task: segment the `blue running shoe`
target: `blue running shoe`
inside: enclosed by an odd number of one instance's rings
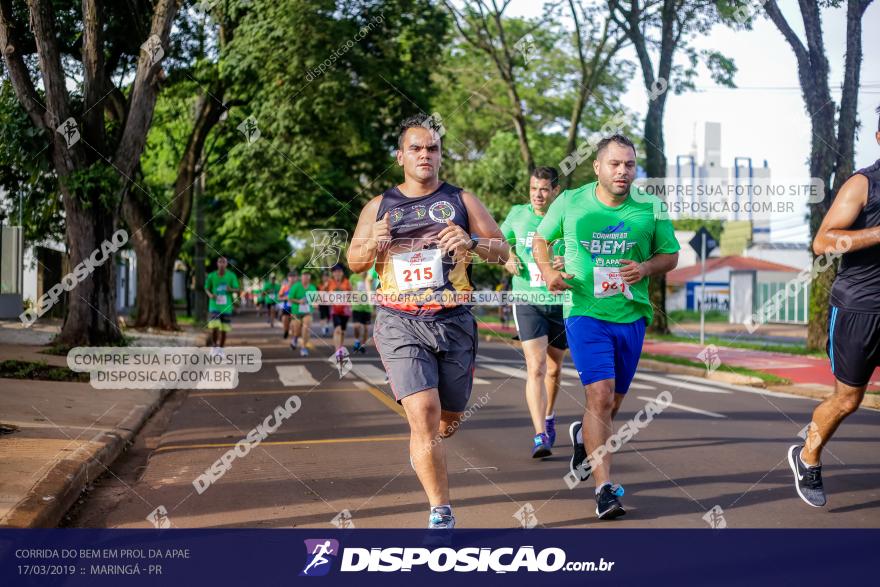
[[[549,418],[545,418],[545,430],[550,442],[551,447],[555,445],[556,434],[555,425],[556,419],[555,414]]]
[[[446,506],[431,507],[431,512],[429,516],[429,520],[428,529],[453,529],[455,525],[455,519],[450,508]]]
[[[552,455],[550,440],[546,434],[542,433],[535,435],[533,439],[532,458],[544,458]]]
[[[619,498],[624,494],[623,486],[607,484],[602,487],[600,491],[596,496],[597,505],[596,512],[598,518],[604,520],[613,519],[625,515],[626,512]]]

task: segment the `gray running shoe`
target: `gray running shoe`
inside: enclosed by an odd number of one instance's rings
[[[792,445],[788,451],[788,461],[791,469],[794,475],[795,487],[798,494],[804,502],[813,507],[823,507],[826,503],[826,497],[824,492],[821,474],[821,465],[809,467],[802,462],[800,456],[803,445]]]

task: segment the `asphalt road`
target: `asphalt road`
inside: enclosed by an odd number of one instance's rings
[[[584,393],[569,363],[557,405],[559,435],[553,456],[539,461],[530,458],[531,430],[524,398],[524,364],[519,350],[504,343],[480,343],[471,415],[447,445],[452,499],[458,527],[644,527],[671,528],[880,527],[880,461],[877,438],[880,413],[861,409],[844,423],[824,456],[824,477],[830,503],[823,509],[811,509],[796,497],[785,453],[810,418],[814,400],[680,376],[640,371],[615,423],[617,429],[663,391],[670,391],[674,402],[613,456],[613,479],[625,487],[626,516],[611,523],[596,520],[590,482],[570,489],[564,480],[571,451],[567,428],[583,411]],[[97,483],[68,521],[69,526],[138,528],[154,525],[146,518],[161,505],[173,527],[424,527],[427,516],[425,499],[408,459],[408,428],[387,387],[376,351],[354,357],[352,371],[341,378],[332,362],[330,339],[315,337],[312,357],[303,360],[289,349],[277,326],[272,330],[252,313],[236,318],[230,345],[260,345],[264,355],[260,372],[242,374],[237,390],[180,392],[148,425],[134,450]],[[199,495],[192,482],[294,393],[301,399],[301,408],[250,453],[233,461],[231,469]]]

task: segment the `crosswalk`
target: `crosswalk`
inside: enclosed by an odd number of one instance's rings
[[[683,412],[699,419],[722,421],[733,416],[727,398],[733,399],[737,391],[746,394],[760,394],[768,397],[791,397],[784,393],[732,384],[686,375],[671,374],[655,371],[638,371],[631,385],[628,405],[638,409],[634,401],[644,404],[655,401],[661,392],[671,392],[675,401],[667,402],[666,407],[673,412]],[[352,356],[341,376],[337,375],[335,359],[326,357],[282,357],[265,359],[264,373],[273,371],[277,382],[286,389],[304,389],[320,388],[324,383],[338,391],[359,389],[368,391],[393,409],[400,410],[393,398],[383,365],[378,355]],[[474,396],[498,392],[520,394],[524,391],[527,373],[522,355],[502,357],[478,353],[474,375]],[[585,403],[577,369],[567,366],[562,368],[562,394],[582,408]]]
[[[769,391],[743,389],[739,386],[711,381],[697,377],[638,372],[631,386],[631,391],[648,392],[665,390],[694,392],[698,394],[713,394],[724,395],[731,394],[736,390],[773,395]],[[527,371],[521,361],[499,359],[478,355],[474,381],[474,385],[519,385],[527,379]],[[286,363],[274,365],[278,379],[284,387],[309,387],[317,385],[319,380],[326,378],[326,359],[292,359],[271,361]],[[359,358],[352,360],[350,372],[344,375],[342,379],[353,381],[360,381],[376,387],[387,386],[386,374],[379,358]],[[573,367],[563,367],[561,385],[567,387],[580,388],[579,374]]]
[[[285,387],[294,386],[313,386],[318,385],[318,381],[312,375],[306,366],[302,365],[276,365],[276,370],[280,381]]]

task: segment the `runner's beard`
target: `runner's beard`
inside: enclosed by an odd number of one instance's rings
[[[626,182],[624,187],[619,186],[616,182],[617,181],[613,179],[606,188],[609,192],[615,195],[619,196],[629,193],[632,182],[626,179],[620,181]]]

